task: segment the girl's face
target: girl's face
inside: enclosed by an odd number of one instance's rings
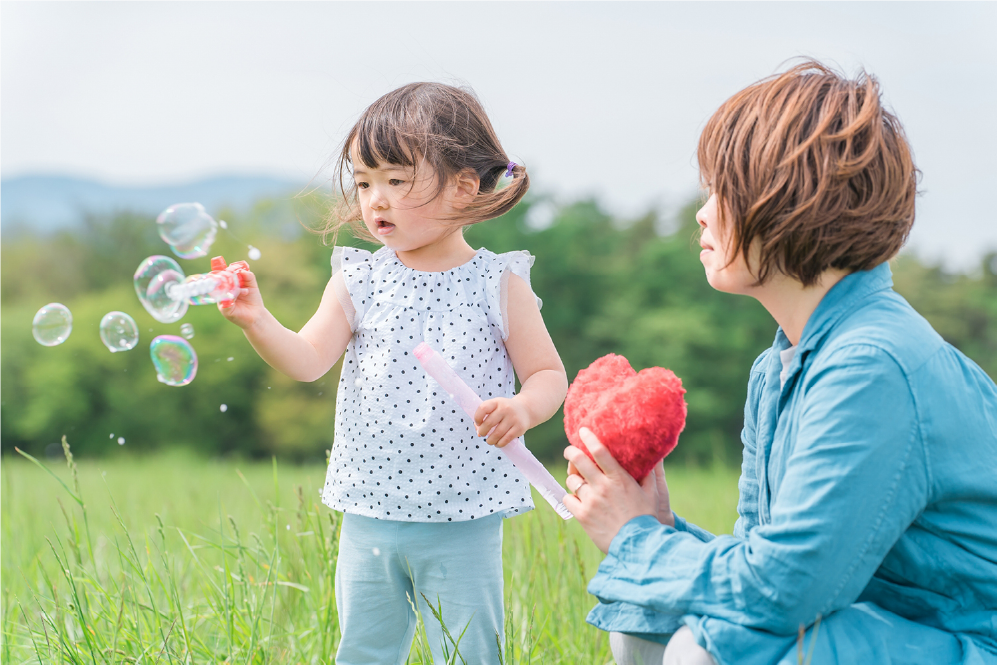
[[[363,220],[370,233],[388,247],[397,252],[408,252],[439,243],[461,228],[452,221],[455,210],[447,195],[450,188],[446,187],[438,196],[436,177],[428,167],[417,167],[414,174],[410,167],[380,163],[374,168],[367,167],[364,163],[354,159],[354,177]]]
[[[712,194],[704,205],[696,214],[696,219],[701,229],[700,242],[702,249],[700,259],[704,266],[708,283],[716,290],[729,293],[752,295],[756,287],[756,279],[741,253],[736,253],[731,240],[730,228],[731,218],[729,213],[723,223],[720,220],[717,194]]]

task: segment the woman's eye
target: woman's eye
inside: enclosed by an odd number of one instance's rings
[[[395,186],[401,185],[404,181],[400,179],[390,179],[389,182],[390,185]]]

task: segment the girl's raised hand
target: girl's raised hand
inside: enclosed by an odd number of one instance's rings
[[[220,303],[217,308],[225,318],[243,329],[247,329],[253,326],[266,311],[254,274],[248,270],[237,273],[241,289],[239,294],[229,307],[223,307]]]
[[[487,437],[487,443],[501,448],[523,434],[531,427],[530,414],[522,402],[516,398],[495,398],[481,402],[474,416],[478,436]]]
[[[566,486],[575,495],[567,495],[563,501],[599,549],[604,553],[608,551],[610,544],[621,528],[633,518],[643,515],[651,515],[664,522],[660,516],[662,508],[659,479],[666,495],[664,504],[669,516],[667,490],[665,486],[664,469],[660,472],[661,464],[639,484],[617,462],[606,448],[590,430],[583,428],[579,431],[581,438],[595,459],[595,463],[582,450],[572,446],[566,448],[564,455],[570,464]]]

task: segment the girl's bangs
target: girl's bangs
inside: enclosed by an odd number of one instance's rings
[[[411,168],[415,166],[415,162],[412,156],[418,153],[414,144],[413,137],[408,133],[400,131],[392,122],[378,122],[376,118],[364,118],[357,128],[356,139],[358,153],[355,157],[369,168],[375,168],[380,164],[398,165]]]

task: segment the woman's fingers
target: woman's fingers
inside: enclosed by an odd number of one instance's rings
[[[592,431],[584,427],[579,430],[580,437],[592,455],[596,462],[605,474],[609,476],[615,476],[621,473],[626,473],[609,451],[600,441]]]
[[[578,448],[571,445],[565,449],[564,456],[575,468],[578,474],[586,481],[591,483],[604,476],[602,471],[589,457],[585,452]]]

